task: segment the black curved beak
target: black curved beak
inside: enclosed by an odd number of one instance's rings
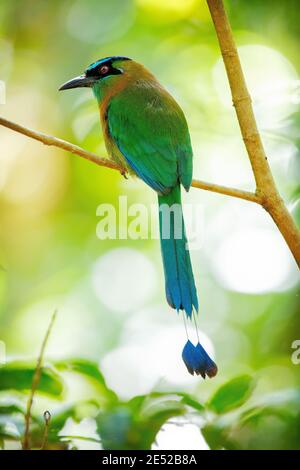
[[[92,87],[94,84],[96,80],[94,77],[88,77],[84,74],[82,75],[74,78],[68,81],[62,85],[59,89],[59,91],[81,87]]]

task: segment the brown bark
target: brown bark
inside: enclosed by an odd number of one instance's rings
[[[236,112],[242,136],[251,164],[256,183],[256,194],[261,202],[261,204],[271,216],[283,236],[299,267],[300,267],[300,233],[292,217],[288,211],[276,187],[262,142],[257,126],[253,110],[251,99],[246,84],[237,50],[233,37],[231,28],[226,14],[222,0],[207,0],[208,5],[215,28],[224,62],[231,91],[233,102]]]

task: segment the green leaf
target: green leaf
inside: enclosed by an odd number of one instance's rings
[[[67,360],[61,361],[56,362],[55,365],[59,370],[72,372],[80,374],[88,378],[93,381],[95,385],[99,388],[103,396],[105,396],[111,400],[117,400],[117,396],[112,390],[107,387],[104,377],[100,371],[97,363],[89,360],[85,359],[72,358]]]
[[[143,442],[142,449],[150,449],[155,440],[157,434],[161,428],[169,419],[177,417],[182,416],[185,412],[184,408],[180,402],[169,402],[168,405],[153,414],[146,420],[142,422],[141,431],[143,438]]]
[[[62,440],[60,433],[66,423],[67,419],[72,418],[75,422],[79,422],[84,418],[94,416],[98,413],[98,404],[91,400],[86,401],[80,401],[70,405],[65,405],[60,407],[53,412],[51,412],[51,419],[49,424],[48,443],[51,445],[59,444]],[[37,448],[41,447],[45,423],[43,417],[39,416],[35,423],[32,424],[31,431],[31,439],[34,447]]]
[[[17,361],[13,361],[0,368],[0,391],[7,390],[27,391],[31,389],[33,376],[35,371],[35,366],[29,364],[25,362]],[[42,368],[40,381],[37,390],[45,394],[60,397],[63,391],[63,381],[59,374],[50,366],[47,366]]]
[[[242,375],[234,378],[220,387],[213,396],[208,403],[208,407],[214,411],[219,414],[228,412],[229,411],[240,406],[248,400],[252,393],[255,387],[255,383],[251,376],[246,375]]]
[[[280,407],[269,407],[265,408],[258,408],[254,411],[245,419],[241,420],[239,424],[232,432],[232,438],[238,441],[242,448],[252,450],[256,449],[261,450],[269,449],[276,450],[299,450],[300,446],[300,419],[299,408],[297,416],[293,416]]]
[[[185,408],[182,402],[170,399],[158,401],[156,400],[165,394],[155,394],[147,396],[138,396],[126,403],[120,404],[110,411],[100,412],[96,419],[97,425],[97,431],[101,440],[104,449],[127,450],[144,450],[150,449],[159,430],[166,421],[173,417],[180,416],[185,413]]]
[[[22,402],[12,399],[1,399],[0,404],[0,415],[10,415],[18,413],[24,415],[26,410]]]
[[[129,409],[124,406],[120,406],[110,412],[101,412],[96,420],[97,424],[97,432],[102,442],[103,448],[107,450],[128,450],[132,449],[133,441],[136,446],[133,422],[133,418]],[[135,449],[139,449],[138,445]]]
[[[182,397],[181,402],[182,403],[196,410],[201,412],[205,411],[205,406],[203,405],[194,398],[189,395],[190,394],[182,393],[178,393],[178,395]]]
[[[90,417],[97,414],[98,410],[97,404],[92,400],[86,401],[80,401],[68,406],[64,406],[57,410],[55,412],[51,417],[50,426],[50,431],[57,433],[64,427],[65,423],[68,418],[72,418],[76,422],[80,422],[83,418]]]
[[[211,450],[218,450],[225,446],[225,439],[223,435],[222,430],[214,423],[212,424],[206,424],[201,430],[201,432],[206,442]]]
[[[58,369],[65,370],[82,374],[94,379],[102,385],[105,384],[104,378],[98,367],[97,363],[84,359],[73,358],[75,359],[70,359],[56,362],[55,365]]]
[[[147,399],[147,395],[137,395],[128,401],[127,404],[128,408],[131,410],[132,414],[139,414],[144,404]]]
[[[198,402],[196,398],[184,392],[175,392],[172,391],[168,392],[152,392],[148,395],[142,395],[133,397],[127,404],[131,409],[136,411],[140,411],[143,406],[147,406],[149,402],[153,404],[156,401],[153,399],[164,399],[159,402],[161,403],[166,402],[173,398],[178,398],[178,403],[181,403],[182,405],[186,405],[196,410],[201,412],[205,411],[204,405]]]
[[[131,412],[134,414],[149,413],[149,409],[152,410],[160,409],[162,405],[160,404],[168,402],[172,397],[178,397],[179,394],[172,392],[158,392],[154,391],[146,395],[138,395],[129,400],[127,403],[124,403],[125,406],[130,408]]]
[[[292,389],[285,389],[264,396],[259,398],[255,404],[245,409],[235,410],[233,412],[222,415],[216,415],[213,420],[206,424],[201,431],[207,442],[212,449],[238,449],[242,450],[265,449],[299,449],[300,435],[300,392]]]
[[[18,440],[18,442],[21,438],[21,436],[17,428],[13,422],[5,420],[7,421],[4,422],[0,421],[0,439],[3,440]]]

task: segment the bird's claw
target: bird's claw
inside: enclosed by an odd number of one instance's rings
[[[126,179],[128,179],[127,173],[125,169],[121,169],[123,170],[120,170],[121,175]]]

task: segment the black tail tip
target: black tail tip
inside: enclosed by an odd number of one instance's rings
[[[182,357],[188,371],[192,375],[201,375],[205,379],[207,375],[210,378],[215,377],[218,371],[217,366],[204,349],[199,342],[196,347],[188,340],[184,347],[182,354]]]

